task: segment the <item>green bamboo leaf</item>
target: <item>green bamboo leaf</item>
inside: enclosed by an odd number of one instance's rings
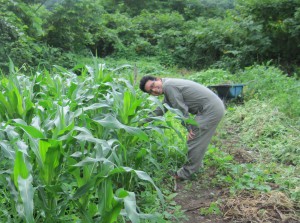
[[[32,176],[30,175],[25,179],[23,179],[20,175],[18,178],[18,183],[19,187],[20,195],[23,205],[24,209],[24,213],[25,217],[27,223],[31,223],[35,222],[33,216],[33,195]]]
[[[110,115],[108,115],[103,119],[94,119],[92,120],[107,128],[112,129],[123,129],[130,134],[135,135],[141,139],[145,141],[148,141],[148,137],[147,134],[140,129],[136,127],[133,127],[124,125],[121,123],[114,117]]]

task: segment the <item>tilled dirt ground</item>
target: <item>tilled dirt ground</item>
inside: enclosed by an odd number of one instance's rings
[[[188,219],[181,222],[184,223],[197,223],[201,222],[206,223],[210,222],[217,223],[223,223],[222,216],[214,215],[204,216],[206,215],[201,215],[201,208],[209,208],[212,202],[215,202],[222,193],[222,190],[215,188],[203,188],[202,185],[201,180],[199,181],[195,180],[190,182],[178,182],[177,185],[178,190],[177,191],[178,195],[174,199],[178,205],[180,205],[185,214]]]
[[[209,188],[203,188],[202,179],[191,182],[183,182],[177,183],[177,189],[178,187],[177,195],[174,199],[185,213],[187,219],[180,220],[179,223],[300,223],[299,210],[296,210],[293,204],[290,200],[284,193],[275,190],[267,193],[254,193],[251,191],[244,191],[234,196],[230,195],[227,189]],[[212,202],[219,202],[218,206],[223,213],[216,215],[212,214],[206,215],[201,214],[201,208],[209,208]]]
[[[211,181],[214,177],[214,170],[205,170],[209,172],[204,175],[200,173],[191,181],[176,182],[177,194],[174,199],[177,205],[180,205],[186,216],[186,219],[182,219],[174,222],[187,223],[300,223],[299,211],[285,194],[277,190],[279,185],[269,185],[273,189],[267,193],[261,193],[253,191],[242,191],[238,194],[232,195],[229,192],[229,188],[216,188],[212,187]],[[238,147],[238,135],[234,134],[235,136],[221,142],[222,148],[220,148],[233,156],[236,163],[250,163],[255,162],[255,155],[250,153],[244,148]],[[211,209],[209,214],[203,214],[203,209],[206,210],[211,207],[212,202],[218,202],[217,209],[213,215]],[[229,133],[234,128],[228,130]]]

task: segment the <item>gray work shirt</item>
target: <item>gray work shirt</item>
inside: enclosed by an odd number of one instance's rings
[[[172,78],[162,78],[162,87],[164,95],[163,103],[167,103],[170,107],[178,109],[182,112],[185,118],[189,118],[189,114],[200,115],[205,118],[202,122],[208,122],[214,119],[214,116],[219,116],[220,112],[224,113],[224,106],[222,100],[212,91],[206,87],[198,83],[189,80]],[[163,111],[158,107],[154,111],[155,115],[163,115]]]

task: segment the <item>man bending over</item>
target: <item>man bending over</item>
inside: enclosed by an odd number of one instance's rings
[[[188,180],[192,174],[198,171],[203,165],[203,158],[213,135],[224,114],[225,110],[223,102],[213,91],[202,85],[189,80],[172,78],[160,78],[152,76],[144,76],[140,82],[140,89],[144,92],[148,93],[154,96],[164,95],[163,103],[167,104],[171,107],[180,110],[185,118],[189,118],[189,113],[195,115],[195,120],[198,124],[198,126],[186,124],[185,126],[188,132],[187,140],[188,152],[187,156],[188,161],[185,165],[172,175],[176,179]],[[163,115],[163,111],[159,106],[153,111],[154,115],[159,116]]]

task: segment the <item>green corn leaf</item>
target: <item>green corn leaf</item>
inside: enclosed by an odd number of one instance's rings
[[[86,132],[83,132],[78,135],[73,137],[80,141],[86,141],[95,143],[101,145],[102,151],[104,158],[107,154],[107,153],[111,151],[111,145],[105,140],[103,140],[93,137],[93,135],[85,133]]]
[[[39,163],[39,165],[43,166],[43,163],[39,148],[38,141],[38,139],[43,138],[44,138],[43,134],[40,130],[35,127],[31,126],[27,126],[25,122],[23,120],[19,119],[14,119],[14,121],[17,122],[13,125],[19,127],[28,135],[28,137],[30,144],[31,149],[34,153],[36,156]]]
[[[115,223],[117,220],[118,216],[119,216],[121,211],[123,207],[123,204],[119,202],[115,202],[114,206],[113,207],[109,212],[105,212],[102,216],[101,221],[101,223]]]
[[[32,176],[30,175],[25,179],[21,178],[23,177],[18,177],[18,183],[19,187],[20,195],[23,205],[24,209],[24,213],[25,217],[27,223],[31,223],[35,222],[33,216],[33,195]]]
[[[128,116],[130,115],[129,113],[131,101],[130,94],[130,92],[126,91],[124,94],[123,103],[123,107],[122,105],[123,109],[122,114],[124,123],[127,124],[128,122]]]
[[[36,128],[32,126],[27,126],[25,122],[23,120],[19,119],[14,119],[13,121],[17,122],[14,125],[19,127],[25,132],[29,135],[34,138],[44,138],[44,136],[42,132]]]
[[[116,222],[117,218],[119,215],[123,206],[121,202],[115,200],[113,191],[113,187],[111,179],[107,178],[100,184],[99,192],[98,190],[98,195],[100,200],[99,207],[99,211],[102,215],[102,219],[101,222],[106,223],[111,223]]]
[[[92,136],[92,134],[90,130],[84,127],[81,127],[75,126],[74,129],[76,131],[84,132],[86,134]]]
[[[13,117],[16,117],[17,114],[19,114],[18,109],[18,101],[17,96],[14,91],[13,89],[9,89],[9,91],[7,93],[7,100],[11,107],[13,113]]]
[[[18,112],[18,113],[22,118],[22,116],[24,113],[23,103],[22,98],[18,89],[15,85],[13,88],[13,92],[16,103],[16,108]]]
[[[112,182],[110,179],[105,179],[101,184],[102,187],[100,191],[101,191],[100,193],[102,196],[101,202],[102,200],[104,203],[104,209],[105,211],[109,211],[111,210],[113,206],[114,196]]]
[[[198,126],[198,123],[192,118],[188,118],[184,117],[182,113],[179,109],[175,109],[171,107],[167,104],[164,104],[165,107],[171,112],[177,115],[176,119],[177,117],[179,120],[183,120],[185,123],[190,124],[197,126]]]
[[[62,146],[61,141],[53,140],[40,140],[39,143],[39,148],[41,155],[43,163],[43,165],[41,168],[41,177],[44,179],[45,183],[49,185],[55,179],[56,175],[56,168],[58,167],[60,158],[61,156],[61,148]]]
[[[76,99],[76,94],[79,88],[77,83],[71,82],[71,84],[68,90],[67,97],[68,95],[68,98]]]
[[[127,216],[131,221],[133,223],[139,223],[140,221],[139,214],[137,213],[137,209],[135,193],[131,192],[128,192],[128,196],[127,196],[124,198],[124,202],[125,210],[127,214]]]
[[[122,65],[112,70],[114,72],[115,72],[121,69],[126,68],[131,68],[132,66],[133,65],[125,64],[123,65]]]
[[[4,140],[2,141],[0,141],[0,147],[1,147],[3,152],[6,158],[7,157],[9,159],[14,160],[15,156],[15,152],[8,141]]]
[[[79,167],[82,166],[93,164],[100,162],[101,162],[106,166],[112,168],[113,168],[114,164],[114,163],[105,158],[96,158],[86,157],[85,159],[81,161],[74,165],[75,166]]]
[[[118,188],[120,189],[116,190],[115,194],[117,198],[121,198],[122,199],[129,195],[128,191],[127,191],[123,188]]]
[[[140,129],[136,127],[133,127],[124,125],[121,123],[114,117],[110,115],[107,115],[104,119],[98,120],[100,119],[94,119],[92,120],[107,128],[112,129],[123,129],[130,134],[135,135],[141,139],[145,141],[148,141],[148,137],[147,134]]]
[[[96,179],[92,179],[90,180],[85,184],[76,190],[75,194],[72,197],[72,199],[78,199],[90,191],[92,187],[93,188],[95,185],[95,183]]]
[[[62,129],[58,132],[58,136],[61,136],[67,132],[69,132],[73,130],[75,125],[75,123],[73,120],[69,125]]]
[[[13,108],[12,108],[10,103],[8,103],[8,102],[4,96],[2,92],[0,92],[0,105],[2,108],[3,111],[4,109],[7,113],[9,117],[13,117]]]
[[[23,179],[27,179],[29,175],[29,172],[27,166],[25,162],[25,158],[23,153],[21,151],[17,151],[14,165],[14,170],[13,174],[15,186],[18,188],[18,180],[19,176],[23,178]]]
[[[164,203],[164,199],[162,194],[160,190],[155,184],[151,178],[147,173],[143,171],[135,170],[129,167],[118,167],[109,172],[109,176],[112,175],[119,173],[129,172],[133,172],[137,175],[139,179],[147,181],[151,183],[155,188],[162,203]]]
[[[15,69],[14,64],[11,58],[9,56],[9,74],[12,75],[15,73]]]
[[[28,156],[28,152],[27,154],[28,149],[28,145],[23,141],[19,139],[15,142],[12,142],[13,145],[17,147],[18,151],[22,152],[24,155]]]
[[[161,101],[159,100],[160,99],[154,96],[150,96],[149,98],[148,96],[148,100],[152,101],[152,103],[153,101],[155,105],[159,106],[162,111],[165,111],[165,108]]]
[[[135,223],[139,223],[140,221],[140,219],[150,219],[154,217],[154,215],[148,214],[138,213],[137,210],[138,208],[136,202],[136,198],[135,193],[127,191],[122,188],[121,188],[116,191],[115,196],[116,199],[120,204],[121,200],[124,204],[125,208],[122,212],[122,213],[120,214],[125,215],[129,218],[131,222]]]
[[[83,109],[84,111],[93,110],[100,108],[106,108],[110,106],[108,104],[100,103],[95,103],[87,107],[84,107]]]
[[[5,128],[5,133],[7,134],[8,138],[10,141],[14,141],[15,139],[20,138],[20,135],[16,132],[14,127],[10,125],[7,125]]]

